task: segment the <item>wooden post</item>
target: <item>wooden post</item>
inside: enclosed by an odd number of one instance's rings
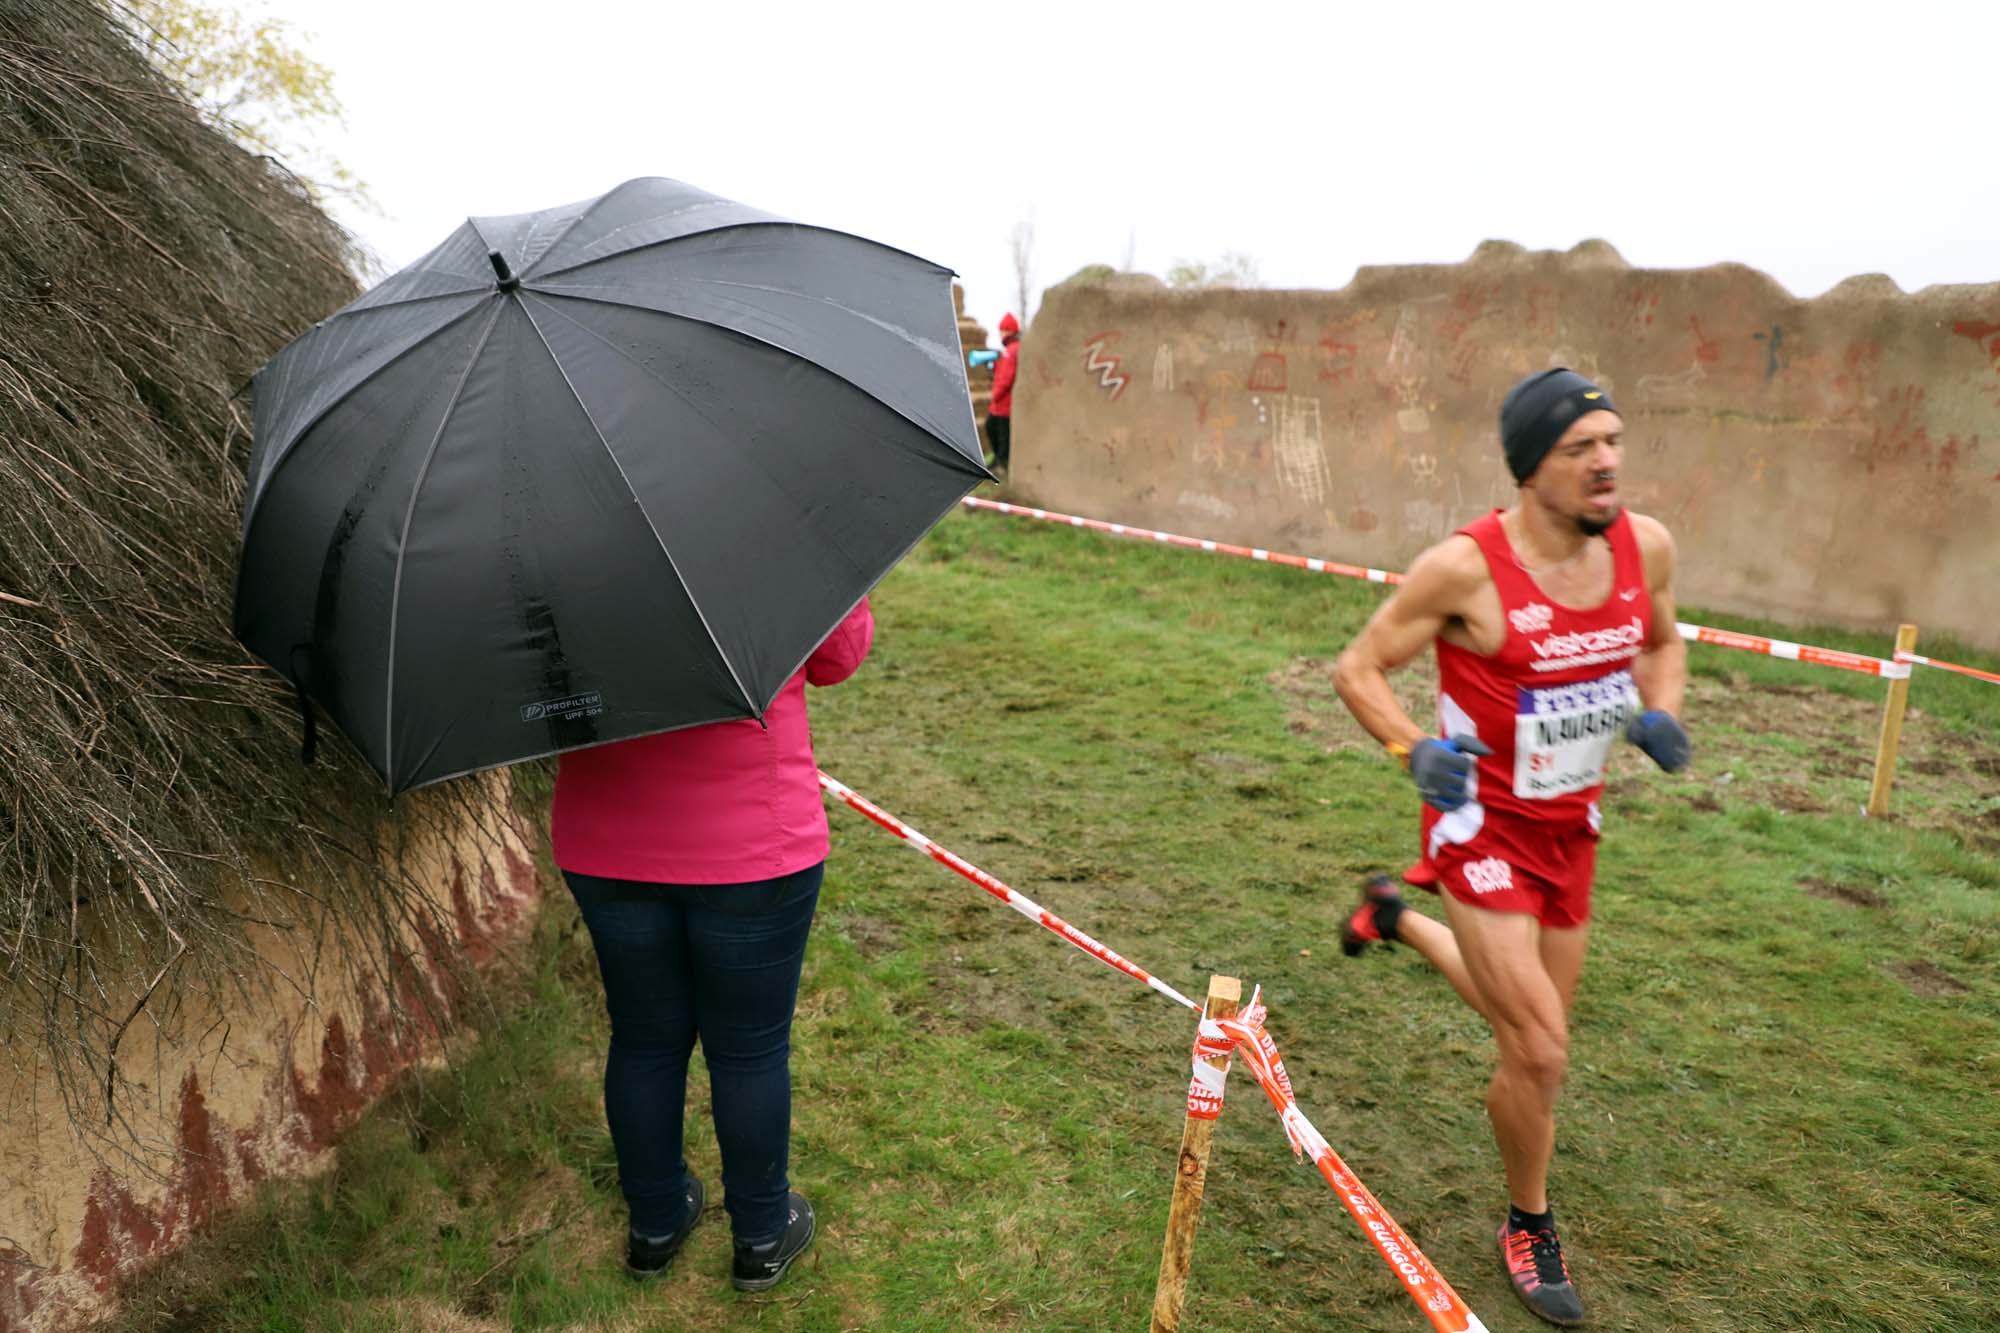
[[[1891,681],[1879,737],[1871,792],[1866,812],[1870,818],[1886,815],[1910,685],[1909,676]],[[1917,626],[1903,623],[1899,628],[1895,644],[1896,653],[1913,653],[1916,644]]]
[[[1215,1123],[1214,1114],[1200,1114],[1191,1107],[1184,1128],[1151,1321],[1151,1333],[1174,1333],[1179,1328]],[[1209,1019],[1235,1018],[1241,999],[1241,983],[1237,978],[1215,975],[1210,978],[1205,1011]],[[1226,1072],[1229,1062],[1227,1055],[1219,1061],[1203,1061],[1211,1067]]]

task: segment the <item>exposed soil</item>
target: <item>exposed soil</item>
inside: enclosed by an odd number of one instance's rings
[[[1377,743],[1353,720],[1331,683],[1332,663],[1300,656],[1265,677],[1285,702],[1288,731],[1330,753],[1351,750],[1375,751]],[[1423,722],[1436,716],[1436,671],[1434,658],[1424,654],[1391,676],[1391,684],[1400,703],[1413,719]]]
[[[872,961],[898,948],[901,941],[900,931],[894,923],[882,918],[859,912],[841,912],[833,922],[836,931],[850,941],[864,960]]]
[[[1883,970],[1901,983],[1914,994],[1930,998],[1966,993],[1970,988],[1964,983],[1930,962],[1921,959],[1884,964]]]
[[[1866,888],[1834,883],[1818,878],[1808,878],[1800,881],[1802,891],[1812,897],[1844,903],[1851,906],[1871,908],[1880,908],[1886,905],[1886,899],[1878,893]]]

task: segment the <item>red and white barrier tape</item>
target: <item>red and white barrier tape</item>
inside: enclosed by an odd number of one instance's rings
[[[1206,552],[1233,556],[1389,584],[1402,583],[1403,575],[1394,572],[1168,533],[1150,529],[967,496],[960,502],[968,507],[1061,523],[1122,536],[1129,536]]]
[[[1032,518],[1215,553],[1252,559],[1388,584],[1400,584],[1405,578],[1400,573],[1172,534],[1145,528],[967,496],[960,502],[967,507]],[[1910,661],[1917,661],[2000,683],[2000,676],[1903,654],[1895,661],[1678,622],[1682,639],[1879,676],[1888,679],[1908,678]]]
[[[1963,675],[1991,683],[2000,683],[2000,675],[1979,669],[1938,660],[1912,653],[1897,651],[1894,655],[1896,662],[1904,664],[1914,663]]]
[[[1239,1053],[1278,1112],[1295,1155],[1308,1155],[1367,1237],[1398,1276],[1438,1333],[1487,1333],[1483,1324],[1387,1211],[1324,1139],[1298,1106],[1280,1054],[1263,1026],[1265,1013],[1258,990],[1241,1016],[1224,1020],[1202,1019],[1195,1049],[1196,1081],[1213,1088],[1214,1110],[1219,1113],[1223,1081],[1202,1060]],[[1190,1088],[1190,1114],[1196,1089]]]
[[[1908,664],[1843,651],[1816,647],[1736,632],[1677,622],[1680,636],[1685,640],[1738,649],[1790,660],[1794,660],[1893,679],[1903,679],[1911,676]]]
[[[1210,1021],[1201,1006],[956,855],[821,771],[817,774],[820,787],[926,855],[967,878],[1026,917],[1057,934],[1085,952],[1189,1008],[1202,1013],[1195,1050],[1196,1056],[1221,1058],[1239,1050],[1276,1108],[1295,1153],[1307,1153],[1381,1255],[1399,1275],[1438,1333],[1487,1333],[1484,1327],[1400,1227],[1331,1148],[1298,1107],[1277,1049],[1262,1026],[1265,1013],[1256,990],[1242,1018]],[[1196,1114],[1197,1099],[1207,1110],[1206,1119],[1220,1113],[1225,1071],[1210,1069],[1197,1057],[1189,1093],[1190,1114]]]
[[[1087,954],[1141,982],[1189,1009],[1202,1008],[1170,985],[1152,975],[984,871],[946,849],[821,771],[817,772],[819,786],[927,856],[963,876],[1032,921],[1053,932]]]

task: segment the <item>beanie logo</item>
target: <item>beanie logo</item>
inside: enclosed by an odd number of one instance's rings
[[[1586,392],[1581,396],[1587,400],[1596,400],[1603,396],[1601,392]]]

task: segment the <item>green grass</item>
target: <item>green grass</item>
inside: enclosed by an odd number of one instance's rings
[[[794,1180],[820,1207],[822,1237],[785,1286],[755,1299],[728,1290],[726,1227],[706,1223],[664,1280],[635,1288],[617,1270],[623,1217],[595,1088],[604,1027],[589,945],[560,893],[542,915],[507,1017],[447,1071],[416,1076],[354,1131],[329,1174],[274,1189],[133,1293],[128,1326],[202,1328],[1136,1328],[1149,1310],[1188,1079],[1189,1015],[1075,951],[843,809],[834,810],[834,848],[796,1024]],[[1893,821],[1859,819],[1882,686],[1859,677],[1696,647],[1689,718],[1698,760],[1671,779],[1629,754],[1616,764],[1600,867],[1596,937],[1579,1004],[1553,1187],[1572,1262],[1600,1329],[1905,1329],[1989,1328],[2000,1305],[2000,871],[1985,840],[2000,832],[1999,694],[1934,673],[1917,680],[1908,777]],[[1187,992],[1222,971],[1262,984],[1303,1108],[1495,1332],[1533,1327],[1500,1278],[1490,1232],[1505,1202],[1482,1102],[1491,1044],[1479,1021],[1406,949],[1342,959],[1336,933],[1359,873],[1408,860],[1417,817],[1406,777],[1364,745],[1302,656],[1328,662],[1379,600],[1369,586],[983,515],[952,517],[880,589],[876,654],[851,683],[812,699],[822,767]],[[1209,1329],[1416,1329],[1423,1320],[1316,1174],[1293,1160],[1270,1108],[1240,1075],[1219,1125],[1185,1326]],[[718,1173],[703,1091],[694,1095],[690,1158],[711,1183]],[[1866,649],[1860,637],[1797,633],[1808,641]]]

